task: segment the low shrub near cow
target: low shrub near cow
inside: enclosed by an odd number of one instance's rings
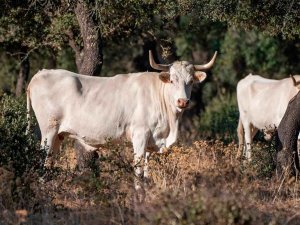
[[[134,188],[134,182],[136,178],[134,174],[133,151],[131,144],[122,142],[117,144],[109,141],[98,150],[98,159],[97,168],[78,171],[75,166],[77,161],[72,142],[65,143],[62,151],[55,163],[56,171],[49,180],[41,180],[38,172],[40,161],[43,157],[39,156],[40,152],[36,139],[31,135],[25,136],[25,130],[27,125],[26,118],[25,102],[21,99],[16,100],[6,96],[1,99],[1,118],[0,122],[1,146],[1,152],[10,158],[4,158],[1,154],[0,179],[0,224],[125,224],[177,224],[181,225],[194,224],[230,224],[234,225],[259,224],[295,224],[299,220],[298,205],[300,193],[299,181],[288,178],[278,181],[269,176],[274,174],[272,145],[259,144],[253,146],[253,159],[250,164],[236,159],[237,145],[232,142],[228,144],[218,140],[205,141],[201,140],[196,141],[189,145],[179,144],[172,146],[161,154],[153,153],[149,159],[149,177],[142,190],[137,192]],[[15,138],[19,146],[12,141],[11,134]],[[16,150],[23,154],[17,156]]]
[[[271,143],[266,143],[254,144],[252,148],[252,152],[253,158],[249,165],[249,167],[253,172],[254,170],[254,174],[256,177],[260,177],[271,178],[273,174],[274,176],[276,165],[276,150],[275,146],[273,142],[269,142]]]
[[[199,123],[199,127],[201,136],[205,137],[209,136],[213,139],[219,139],[228,143],[232,142],[232,141],[237,139],[236,130],[239,117],[238,107],[237,106],[236,99],[231,96],[224,96],[221,98],[214,98],[211,102],[205,109],[204,113],[201,116]]]
[[[49,180],[41,182],[35,172],[22,175],[23,182],[16,181],[14,172],[0,170],[2,200],[0,218],[6,224],[18,224],[21,219],[28,224],[145,224],[178,224],[182,225],[191,224],[281,224],[296,212],[295,205],[292,200],[298,199],[299,191],[299,185],[281,184],[265,177],[256,175],[259,169],[243,163],[235,159],[237,146],[232,143],[228,145],[220,141],[196,141],[192,145],[173,146],[161,154],[151,154],[149,161],[149,179],[144,188],[144,195],[134,189],[134,167],[132,163],[133,153],[131,146],[125,143],[117,144],[108,143],[99,150],[99,176],[95,176],[92,170],[76,171],[74,164],[74,149],[69,146],[62,152],[55,166],[62,168]],[[11,193],[16,193],[21,197],[15,198]],[[286,207],[290,208],[288,212],[282,211]]]
[[[40,171],[44,155],[43,151],[39,149],[39,145],[37,140],[32,133],[26,135],[27,122],[26,115],[26,105],[23,98],[16,99],[9,96],[3,95],[0,100],[0,185],[0,220],[3,221],[11,221],[11,224],[18,224],[18,218],[13,209],[22,208],[26,205],[29,207],[28,201],[35,195],[34,190],[35,185],[31,180],[38,180],[39,177],[38,172]]]
[[[28,124],[26,116],[27,115],[26,108],[26,101],[22,98],[18,98],[18,99],[5,95],[1,98],[0,105],[0,166],[5,166],[14,172],[16,176],[21,176],[25,172],[27,172],[32,169],[36,169],[40,168],[43,158],[44,154],[43,150],[39,150],[39,143],[37,139],[31,131],[27,136],[26,129]]]
[[[208,224],[229,225],[237,224],[241,225],[252,224],[256,219],[255,213],[251,210],[245,210],[239,198],[234,199],[234,198],[227,196],[223,198],[213,196],[208,190],[202,189],[201,191],[195,192],[191,192],[187,195],[182,195],[178,192],[165,193],[160,195],[159,198],[161,202],[152,205],[153,209],[149,209],[148,214],[145,213],[143,218],[141,224],[174,224],[183,225],[196,224],[203,225]]]

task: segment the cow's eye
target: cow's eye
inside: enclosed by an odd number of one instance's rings
[[[173,80],[169,80],[171,81],[169,82],[173,84]]]

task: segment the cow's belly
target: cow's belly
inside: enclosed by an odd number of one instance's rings
[[[64,114],[65,115],[61,123],[60,132],[64,132],[72,135],[77,138],[82,140],[87,144],[93,146],[97,146],[105,143],[109,139],[115,140],[126,134],[126,130],[128,127],[128,121],[122,112],[120,108],[116,107],[112,107],[103,106],[100,104],[94,107],[90,107],[91,103],[87,104],[79,100],[78,104],[65,109]],[[79,107],[80,104],[83,107]]]
[[[280,118],[276,115],[269,115],[270,117],[267,116],[263,114],[261,114],[256,116],[251,120],[252,125],[257,128],[261,130],[273,130],[278,127],[279,124],[282,118]]]
[[[59,133],[64,133],[71,137],[72,138],[79,140],[81,142],[90,146],[97,147],[101,145],[106,143],[109,140],[115,140],[119,139],[124,136],[126,136],[126,131],[125,126],[117,126],[119,125],[108,126],[108,124],[105,124],[91,123],[86,122],[79,127],[74,126],[74,123],[69,125],[62,125],[60,128]]]
[[[131,141],[131,136],[134,131],[134,125],[127,129],[118,127],[112,127],[108,130],[103,129],[99,129],[99,127],[95,127],[89,126],[88,129],[73,129],[75,128],[61,126],[59,133],[63,133],[72,138],[77,140],[86,145],[96,148],[104,144],[108,141],[122,141],[126,140]],[[153,151],[157,151],[165,147],[169,129],[168,128],[156,127],[151,133],[147,142],[147,146],[145,147]]]
[[[133,111],[126,109],[130,112],[126,114],[114,108],[114,111],[103,108],[99,112],[91,110],[77,110],[75,115],[64,118],[62,121],[59,132],[62,133],[67,133],[71,137],[79,140],[90,146],[97,147],[103,144],[108,140],[124,140],[125,138],[130,141],[135,131],[139,131],[141,129],[150,134],[147,141],[147,147],[155,149],[160,149],[166,146],[166,140],[170,132],[170,127],[167,118],[159,117],[155,114],[149,114],[148,111],[139,111],[135,113],[129,113]],[[71,115],[71,111],[67,112]],[[144,119],[148,116],[148,120]],[[141,134],[141,138],[143,138],[142,132]],[[85,113],[89,111],[89,114]],[[138,118],[143,118],[142,120]]]

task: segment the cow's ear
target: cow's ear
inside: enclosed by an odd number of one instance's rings
[[[205,80],[207,76],[205,72],[199,71],[195,71],[194,76],[194,80],[197,82],[201,82]]]
[[[161,80],[165,83],[169,83],[170,81],[170,74],[167,72],[161,72],[159,75],[160,80]]]

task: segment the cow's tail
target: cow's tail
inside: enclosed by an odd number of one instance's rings
[[[240,158],[241,157],[244,145],[244,130],[243,125],[240,117],[239,120],[237,129],[238,143],[238,147],[237,158]]]
[[[30,92],[29,85],[26,91],[27,103],[27,123],[26,134],[28,134],[30,130],[31,124],[31,113],[32,109],[31,105]]]

